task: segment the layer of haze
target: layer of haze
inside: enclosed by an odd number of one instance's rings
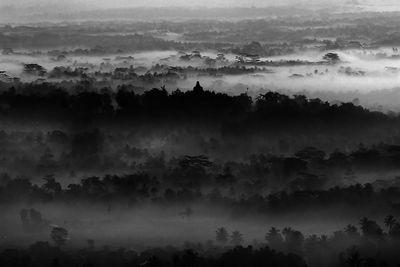
[[[200,0],[171,0],[167,1],[163,0],[149,0],[145,1],[137,0],[116,0],[112,1],[106,0],[72,0],[68,1],[56,0],[1,0],[0,7],[10,6],[17,7],[32,7],[45,6],[55,8],[59,6],[60,10],[53,10],[61,13],[63,9],[67,7],[74,9],[82,9],[87,8],[91,9],[112,8],[141,7],[170,7],[174,6],[189,7],[254,7],[261,7],[285,5],[307,6],[312,5],[324,5],[328,4],[335,5],[356,5],[374,7],[379,8],[391,6],[393,7],[400,6],[399,1],[389,0],[381,0],[377,1],[367,0],[339,0],[334,2],[326,0],[283,0],[279,1],[269,0]]]
[[[297,4],[306,4],[324,2],[325,0],[320,1],[310,0],[282,0],[278,2],[271,0],[204,0],[200,1],[194,0],[172,0],[168,1],[162,0],[150,0],[146,1],[136,0],[117,0],[113,1],[105,0],[73,0],[66,2],[67,1],[41,0],[37,0],[33,1],[29,0],[3,0],[0,6],[11,5],[21,7],[40,5],[47,5],[51,6],[53,5],[82,7],[101,8],[135,7],[158,7],[183,6],[188,7],[192,6],[215,7],[226,7],[243,6],[247,7],[256,6],[264,6],[288,4],[296,3]]]

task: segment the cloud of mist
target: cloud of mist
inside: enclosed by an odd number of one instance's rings
[[[357,50],[344,52],[338,52],[343,61],[341,64],[329,66],[321,65],[264,67],[269,72],[261,71],[257,73],[237,75],[226,75],[219,77],[188,75],[186,79],[181,79],[175,84],[165,84],[170,91],[179,88],[183,90],[190,90],[198,79],[206,89],[234,94],[239,94],[248,90],[249,94],[254,97],[267,90],[274,90],[296,94],[303,93],[320,97],[330,101],[336,100],[343,101],[358,98],[365,107],[383,106],[384,110],[394,110],[398,111],[399,91],[394,89],[400,84],[400,59],[376,59],[372,56],[379,52],[390,52],[386,49],[377,50],[363,53]],[[7,56],[1,55],[0,60],[0,70],[4,70],[11,76],[20,77],[25,81],[31,81],[34,77],[25,77],[22,72],[24,63],[38,63],[50,71],[57,66],[74,67],[72,63],[83,64],[91,64],[98,67],[105,57],[109,57],[112,64],[119,64],[114,59],[116,55],[100,56],[69,56],[65,62],[57,62],[48,56],[11,55]],[[135,58],[134,63],[135,67],[142,67],[149,69],[162,59],[169,58],[168,65],[186,67],[188,66],[204,67],[202,62],[187,62],[178,60],[178,53],[174,51],[152,51],[146,52],[126,54]],[[284,56],[266,58],[262,60],[270,60],[278,62],[282,60],[302,60],[313,62],[320,61],[325,52],[316,51],[304,53],[300,52]],[[209,56],[215,59],[216,51],[202,52],[202,56]],[[234,55],[227,54],[226,57],[233,63]],[[349,68],[351,72],[346,75],[343,68]],[[397,71],[388,71],[388,67],[395,68]],[[303,76],[298,78],[290,77],[297,74]],[[357,75],[358,71],[365,74]],[[317,70],[317,74],[313,73]]]
[[[369,0],[357,0],[351,1],[341,0],[333,2],[326,0],[283,0],[279,1],[267,0],[204,0],[200,1],[194,0],[172,0],[168,1],[162,0],[150,0],[146,1],[136,0],[116,0],[112,1],[106,0],[72,0],[68,1],[54,0],[37,0],[33,1],[29,0],[2,0],[0,6],[13,6],[17,7],[38,6],[53,6],[83,8],[109,8],[132,7],[164,7],[177,6],[194,7],[198,6],[207,7],[234,7],[241,6],[239,7],[266,6],[275,6],[292,4],[299,5],[323,5],[327,3],[334,4],[346,4],[361,5],[376,6],[399,5],[398,1],[388,0],[375,1]]]
[[[276,1],[268,0],[204,0],[200,1],[192,0],[172,0],[168,1],[160,0],[150,0],[146,1],[134,0],[117,0],[113,1],[105,0],[72,0],[67,3],[64,1],[35,0],[35,4],[28,0],[19,0],[15,1],[11,0],[3,0],[0,6],[4,6],[11,5],[20,7],[42,5],[78,6],[82,7],[103,8],[134,7],[139,7],[182,6],[188,7],[193,6],[216,7],[245,6],[259,6],[278,5],[294,3],[300,1],[287,0],[283,0],[278,3]],[[309,0],[302,0],[303,3],[313,2]]]

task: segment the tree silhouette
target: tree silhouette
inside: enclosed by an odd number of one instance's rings
[[[283,238],[279,230],[274,227],[271,227],[271,228],[266,235],[265,238],[268,243],[271,247],[271,248],[280,249],[282,248],[283,240]]]
[[[368,219],[368,218],[365,217],[361,219],[360,223],[363,234],[368,237],[374,237],[372,238],[380,237],[383,235],[383,231],[379,225],[374,221]]]
[[[396,223],[396,220],[393,215],[387,215],[384,220],[384,223],[386,227],[387,227],[389,232],[391,231],[393,227]]]
[[[300,254],[302,253],[303,244],[305,239],[303,234],[300,231],[294,230],[289,227],[285,227],[282,232],[285,238],[285,244],[287,248],[288,251]]]
[[[52,229],[51,233],[51,237],[55,244],[59,247],[65,245],[68,239],[68,231],[64,228],[56,226],[55,225]]]
[[[348,263],[350,267],[361,267],[362,265],[362,261],[360,253],[359,253],[355,247],[352,247],[349,252],[349,256],[347,260],[347,264]]]
[[[242,234],[239,231],[235,230],[237,231],[233,231],[231,235],[231,241],[229,242],[235,246],[239,246],[244,242]]]
[[[229,235],[227,231],[224,227],[220,227],[222,228],[218,228],[216,232],[216,241],[221,244],[224,245],[228,242]]]
[[[32,75],[43,76],[47,73],[47,70],[42,66],[38,64],[25,64],[24,67],[24,72]]]
[[[323,56],[323,60],[327,61],[331,63],[334,63],[340,60],[340,58],[338,54],[336,53],[328,53]]]
[[[344,230],[347,235],[354,237],[359,237],[360,235],[356,226],[350,224],[346,226]]]
[[[44,178],[45,182],[42,186],[43,189],[48,192],[54,195],[59,194],[62,190],[61,184],[56,181],[54,175],[48,175]]]

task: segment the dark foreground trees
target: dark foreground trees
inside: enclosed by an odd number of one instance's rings
[[[11,88],[0,93],[1,113],[0,119],[14,119],[25,120],[34,118],[44,122],[60,122],[65,125],[86,122],[95,122],[99,125],[114,122],[128,122],[144,123],[153,118],[154,122],[194,123],[211,124],[219,123],[228,128],[234,127],[236,131],[243,131],[242,127],[251,129],[255,127],[270,129],[272,124],[276,127],[293,127],[300,123],[303,128],[309,124],[318,124],[328,128],[327,123],[350,127],[371,126],[367,123],[383,124],[386,122],[399,123],[400,119],[391,118],[383,113],[373,112],[351,103],[333,104],[317,99],[309,99],[305,96],[299,95],[292,97],[275,92],[269,92],[260,95],[254,100],[245,93],[238,95],[230,95],[213,91],[203,90],[199,83],[195,86],[194,90],[185,92],[178,90],[169,93],[164,87],[160,89],[156,88],[140,93],[125,85],[120,86],[116,92],[106,87],[99,91],[79,88],[67,89],[55,84],[45,83],[40,85],[32,84],[22,84],[15,88]],[[36,70],[37,66],[29,67]]]
[[[238,231],[232,232],[231,237],[232,242],[228,242],[230,237],[227,230],[222,227],[217,229],[216,234],[218,243],[216,246],[211,240],[204,243],[192,243],[186,242],[183,249],[178,247],[150,248],[140,252],[125,248],[111,249],[107,246],[100,248],[94,245],[96,240],[88,240],[86,248],[78,249],[64,244],[69,235],[66,229],[54,227],[51,234],[55,242],[54,246],[47,242],[38,242],[26,248],[10,248],[0,245],[0,266],[92,266],[133,266],[188,267],[196,266],[201,267],[222,267],[241,266],[258,267],[264,266],[289,267],[370,267],[374,266],[379,267],[397,267],[400,262],[400,257],[398,250],[400,243],[400,224],[394,223],[391,230],[385,232],[376,221],[366,218],[360,220],[359,227],[350,224],[342,230],[336,231],[328,235],[305,235],[300,231],[286,226],[282,231],[272,226],[265,236],[267,243],[258,243],[248,247],[240,245],[246,237]],[[395,220],[394,216],[389,216]]]
[[[193,250],[179,250],[173,247],[154,249],[149,249],[141,253],[121,248],[117,250],[110,250],[105,248],[100,250],[62,250],[52,246],[46,242],[38,242],[25,249],[5,249],[0,252],[0,266],[9,267],[13,266],[18,267],[38,266],[43,267],[68,266],[83,266],[104,267],[108,266],[153,267],[242,267],[275,266],[305,267],[306,263],[302,258],[293,254],[285,254],[277,252],[266,247],[256,249],[252,247],[237,247],[218,253],[214,252],[214,256],[204,256]]]

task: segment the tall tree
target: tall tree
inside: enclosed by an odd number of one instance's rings
[[[243,235],[238,231],[234,231],[233,233],[232,231],[231,238],[231,243],[235,246],[239,246],[244,242],[243,237]]]
[[[384,223],[386,227],[387,227],[389,232],[391,231],[393,227],[396,223],[396,220],[393,215],[387,215],[384,220]]]
[[[228,241],[228,234],[227,230],[223,227],[219,228],[218,228],[216,232],[216,241],[219,243],[223,244],[223,245],[227,243]]]

